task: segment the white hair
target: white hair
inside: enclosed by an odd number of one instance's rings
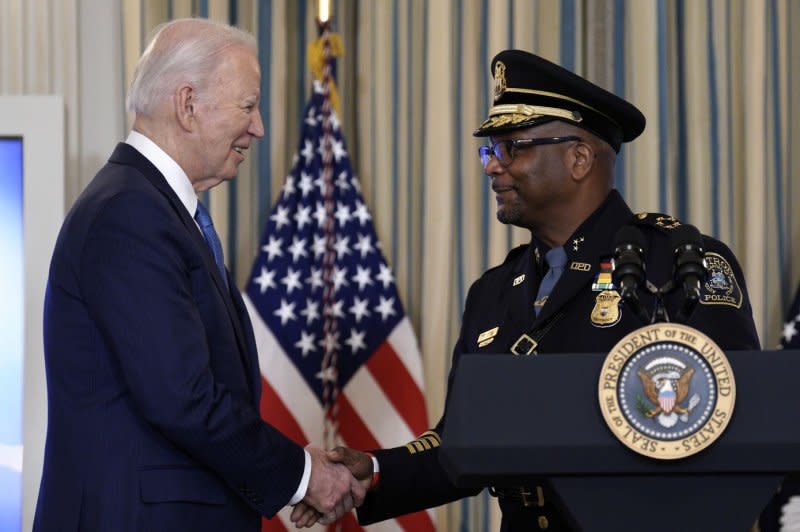
[[[156,28],[153,38],[139,59],[136,66],[126,100],[126,109],[133,114],[151,115],[160,104],[169,99],[180,84],[189,83],[201,94],[206,91],[208,78],[214,71],[221,61],[221,52],[232,46],[241,46],[257,52],[256,41],[252,34],[232,26],[204,19],[178,19],[163,24]]]

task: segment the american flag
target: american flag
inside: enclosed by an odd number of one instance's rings
[[[263,384],[261,416],[300,445],[313,444],[329,448],[340,443],[361,450],[396,446],[408,442],[428,428],[424,397],[421,359],[415,335],[398,296],[393,274],[384,257],[357,179],[353,172],[335,111],[330,105],[325,82],[315,81],[304,119],[298,148],[280,196],[271,211],[245,292],[245,299],[254,327]],[[433,512],[421,512],[370,526],[369,530],[434,530]],[[276,518],[264,522],[264,530],[287,530],[290,525],[286,508]],[[361,530],[351,512],[335,528],[343,530]]]
[[[800,287],[798,287],[793,303],[788,312],[781,333],[780,348],[785,349],[800,349]]]

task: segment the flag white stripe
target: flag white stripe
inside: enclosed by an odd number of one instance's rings
[[[357,414],[378,442],[382,448],[405,444],[415,438],[414,434],[388,399],[382,388],[369,371],[366,365],[362,365],[344,389],[344,393]]]
[[[395,519],[391,519],[363,527],[365,531],[372,532],[404,532],[404,530]]]
[[[406,367],[409,373],[420,390],[424,390],[424,384],[421,358],[415,335],[408,316],[404,316],[388,337],[388,341],[392,346],[394,351]]]

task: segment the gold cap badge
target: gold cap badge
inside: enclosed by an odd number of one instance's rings
[[[507,87],[506,83],[505,74],[506,68],[505,64],[501,61],[497,61],[495,65],[494,72],[495,85],[494,88],[494,99],[496,103],[503,95]]]

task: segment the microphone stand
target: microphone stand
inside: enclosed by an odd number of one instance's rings
[[[646,283],[646,287],[648,291],[655,296],[654,310],[651,316],[650,323],[666,323],[671,322],[662,297],[674,289],[674,284],[672,280],[668,281],[665,285],[660,288],[657,287],[648,280]]]

